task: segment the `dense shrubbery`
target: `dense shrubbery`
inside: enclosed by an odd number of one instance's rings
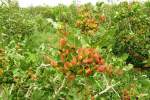
[[[148,2],[143,4],[136,2],[129,4],[125,2],[118,5],[108,5],[103,3],[99,3],[95,6],[88,4],[79,6],[79,7],[73,4],[69,7],[62,5],[55,7],[42,7],[20,8],[15,4],[11,3],[7,5],[0,6],[0,50],[0,99],[20,100],[24,99],[39,100],[45,100],[52,99],[56,100],[60,99],[73,100],[75,99],[82,100],[106,99],[111,100],[133,100],[137,99],[146,100],[150,98],[149,94],[150,82],[149,70],[148,69],[150,65],[150,22],[150,3]],[[138,69],[135,69],[137,66],[142,68]],[[146,66],[147,70],[143,70]]]
[[[140,4],[138,3],[129,4],[125,3],[122,3],[119,7],[116,13],[114,20],[117,25],[115,28],[116,28],[115,37],[114,53],[118,55],[125,54],[123,53],[128,53],[129,55],[129,59],[128,57],[127,62],[134,64],[136,66],[140,66],[140,67],[144,65],[143,61],[147,59],[148,59],[149,54],[150,42],[150,27],[149,29],[150,23],[150,16],[144,11],[147,9]]]
[[[32,16],[31,16],[27,13],[24,12],[24,10],[22,10],[16,6],[4,7],[6,6],[0,8],[0,32],[9,36],[10,37],[6,37],[9,38],[13,36],[23,37],[31,34],[34,32],[34,21],[32,20]]]

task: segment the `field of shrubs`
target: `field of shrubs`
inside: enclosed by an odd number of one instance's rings
[[[43,7],[37,6],[39,7],[20,8],[17,3],[10,2],[0,4],[0,100],[150,100],[150,25],[150,2],[141,3],[137,2],[127,3],[128,2],[123,2],[117,5],[110,5],[100,2],[99,2],[94,6],[89,3],[88,4],[80,5],[73,4],[69,6],[61,5],[54,7],[45,6]]]

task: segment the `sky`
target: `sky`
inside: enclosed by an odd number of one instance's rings
[[[18,0],[20,6],[23,7],[35,6],[44,5],[56,6],[61,3],[62,4],[68,5],[72,4],[73,0],[22,0]],[[75,1],[79,4],[82,4],[90,2],[90,3],[95,4],[97,4],[95,3],[99,1],[103,1],[107,3],[108,3],[108,1],[113,3],[117,3],[121,1],[129,1],[127,2],[134,1],[147,1],[145,0],[74,0]]]
[[[21,7],[32,6],[42,5],[46,5],[55,6],[61,3],[62,4],[68,5],[72,4],[73,0],[19,0],[19,4]],[[94,4],[98,1],[100,0],[77,0],[75,1],[81,4],[87,3],[90,2],[93,4]]]

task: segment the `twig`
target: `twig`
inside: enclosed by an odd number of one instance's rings
[[[43,63],[39,66],[42,67],[47,67],[51,65],[49,64],[45,64]]]
[[[58,75],[53,79],[53,83],[54,82],[58,79],[59,75]]]
[[[55,93],[53,97],[55,100],[56,97],[62,89],[64,87],[66,80],[66,78],[64,78],[62,83],[60,87]]]
[[[27,93],[25,95],[26,98],[28,98],[30,93],[33,86],[31,84],[30,87],[28,89]]]
[[[9,94],[10,96],[14,87],[14,84],[12,84],[10,90]]]
[[[107,80],[105,75],[103,74],[104,81],[106,82],[106,86],[109,86],[108,80]]]
[[[115,84],[110,86],[107,86],[106,89],[100,92],[94,96],[96,98],[100,95],[104,94],[106,92],[111,89],[115,86],[119,84],[121,82],[119,82]]]
[[[116,93],[119,98],[121,98],[119,94],[114,88],[113,86],[112,89],[115,93]]]
[[[103,74],[104,79],[106,83],[106,87],[109,86],[108,80],[107,80],[105,75]],[[115,87],[111,87],[114,92],[116,93],[119,98],[120,98],[120,96],[118,92],[113,88]]]

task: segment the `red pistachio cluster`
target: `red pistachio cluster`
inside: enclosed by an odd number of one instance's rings
[[[97,32],[99,25],[97,21],[93,18],[85,18],[81,20],[77,20],[76,23],[76,27],[80,29],[81,31],[81,33],[89,35],[95,34],[93,33]]]
[[[100,17],[99,15],[99,19],[101,23],[106,21],[106,16],[105,15],[101,15]]]
[[[71,80],[73,80],[74,79],[76,75],[80,75],[89,76],[93,74],[93,73],[97,71],[98,72],[104,72],[106,69],[104,60],[101,56],[96,50],[97,49],[91,48],[72,48],[72,47],[67,45],[67,40],[65,38],[61,38],[59,42],[60,46],[60,49],[58,53],[59,61],[55,61],[52,59],[50,60],[50,64],[55,68],[62,72],[64,74]]]
[[[82,34],[89,35],[94,35],[94,33],[98,31],[99,25],[99,23],[93,15],[90,9],[85,7],[84,9],[84,7],[82,8],[83,7],[79,8],[78,12],[79,11],[78,13],[79,17],[79,18],[76,22],[75,26],[80,29]]]

